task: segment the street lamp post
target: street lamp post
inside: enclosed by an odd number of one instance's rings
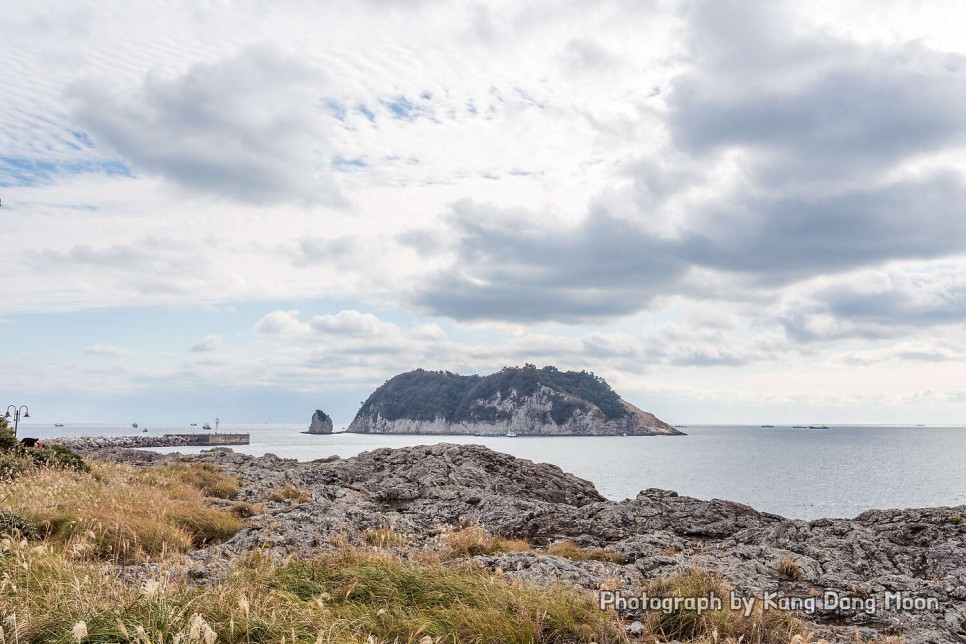
[[[14,422],[14,437],[17,437],[19,422],[20,418],[29,418],[29,408],[25,405],[21,405],[19,408],[14,405],[9,405],[4,416],[4,417],[8,419],[12,417]],[[15,410],[11,416],[11,409]]]

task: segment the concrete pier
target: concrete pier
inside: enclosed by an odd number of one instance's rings
[[[178,443],[179,445],[192,446],[198,445],[203,446],[215,446],[248,445],[250,442],[250,434],[246,433],[220,433],[214,434],[190,433],[188,434],[164,434],[165,438],[169,437],[183,441]]]

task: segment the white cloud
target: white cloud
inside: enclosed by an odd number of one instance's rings
[[[114,357],[123,357],[132,355],[132,351],[119,347],[102,343],[97,343],[84,349],[84,353],[90,355]]]
[[[222,337],[216,334],[211,334],[197,341],[190,346],[189,350],[194,353],[205,353],[218,351],[222,346]]]
[[[117,152],[136,173],[157,174],[191,190],[259,203],[289,202],[343,204],[344,199],[328,172],[328,119],[320,104],[329,84],[325,74],[297,57],[284,55],[273,47],[252,47],[214,64],[197,63],[183,75],[169,79],[152,70],[136,90],[112,88],[97,80],[73,85],[69,90],[75,121],[93,136],[94,142]]]
[[[247,341],[232,336],[237,327],[198,327],[217,351],[173,351],[149,364],[120,359],[115,370],[48,357],[28,369],[37,382],[66,386],[95,377],[120,390],[176,382],[309,388],[371,382],[416,366],[482,371],[524,361],[593,369],[648,396],[645,380],[667,381],[667,399],[690,405],[686,390],[717,392],[706,399],[754,404],[898,404],[913,385],[888,384],[912,364],[924,390],[946,391],[935,373],[956,381],[964,314],[964,196],[963,42],[955,28],[962,8],[891,0],[803,3],[656,2],[544,3],[369,2],[348,6],[319,3],[240,4],[230,10],[188,2],[107,8],[64,1],[21,6],[0,0],[0,66],[8,71],[0,111],[0,180],[5,253],[0,256],[0,296],[13,329],[22,315],[111,307],[121,318],[130,307],[225,311],[230,305],[259,319]],[[138,356],[165,338],[159,329],[146,328]],[[886,396],[878,400],[865,384],[871,370]]]

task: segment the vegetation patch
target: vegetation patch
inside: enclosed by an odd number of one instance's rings
[[[209,507],[201,491],[180,479],[176,473],[136,469],[130,466],[98,462],[87,472],[36,467],[6,485],[0,503],[0,509],[20,516],[42,529],[53,543],[63,546],[78,557],[132,562],[154,557],[165,552],[178,552],[227,539],[242,527],[242,520],[231,513]]]
[[[491,556],[508,552],[521,552],[528,551],[532,548],[528,542],[517,539],[509,539],[488,533],[481,526],[469,526],[460,530],[442,533],[439,538],[442,542],[441,557],[445,560],[474,557],[474,556],[487,555]]]
[[[785,644],[797,636],[806,637],[803,623],[792,614],[775,610],[763,610],[759,601],[750,615],[746,616],[739,610],[732,610],[728,601],[730,587],[718,576],[694,568],[676,573],[670,577],[652,582],[647,586],[647,595],[653,597],[708,597],[712,593],[723,600],[723,609],[700,612],[689,610],[682,606],[666,612],[658,611],[649,612],[644,622],[645,633],[659,641],[720,642],[739,642],[753,644]]]
[[[787,557],[782,557],[775,563],[775,570],[781,575],[787,579],[794,581],[801,581],[804,577],[804,573],[801,567],[793,560]]]
[[[9,481],[19,477],[37,468],[45,467],[84,472],[89,471],[89,467],[80,455],[68,448],[57,444],[45,444],[41,443],[35,447],[25,447],[19,443],[4,419],[0,417],[0,481]]]
[[[420,369],[398,375],[384,383],[363,404],[357,416],[362,417],[378,415],[388,420],[409,419],[427,421],[442,419],[448,422],[478,421],[491,422],[504,419],[505,413],[479,402],[498,398],[505,399],[514,395],[526,397],[545,387],[556,393],[551,395],[552,409],[551,416],[556,424],[563,424],[576,410],[588,410],[590,405],[597,406],[608,420],[626,417],[628,413],[619,396],[602,378],[586,371],[561,371],[551,365],[539,369],[534,365],[528,364],[523,367],[506,367],[496,373],[483,377],[478,375],[464,376],[445,371],[428,371]]]
[[[627,563],[627,558],[619,553],[599,548],[582,549],[573,542],[569,540],[565,540],[554,543],[547,548],[547,554],[564,558],[574,561],[579,561],[592,560],[622,564]]]
[[[42,533],[41,526],[22,514],[2,509],[0,509],[0,536],[7,536],[29,538],[38,538]]]
[[[302,490],[294,484],[289,483],[271,492],[267,497],[267,501],[299,503],[310,500],[310,495]]]
[[[54,549],[6,540],[0,544],[0,577],[8,582],[0,587],[0,621],[6,629],[6,641],[74,643],[76,633],[86,633],[86,642],[367,642],[416,642],[426,637],[438,642],[577,642],[624,641],[623,629],[614,614],[597,610],[592,596],[562,588],[540,589],[509,582],[472,564],[456,565],[428,561],[416,563],[382,553],[360,550],[343,550],[313,559],[274,562],[255,554],[241,558],[224,583],[199,588],[163,575],[143,581],[126,581],[109,567],[89,567]]]
[[[365,531],[363,536],[367,544],[380,548],[404,547],[408,544],[410,540],[408,536],[397,532],[390,528],[383,529],[370,529]]]
[[[205,496],[224,499],[234,499],[240,491],[240,485],[237,478],[222,473],[217,465],[204,463],[197,465],[178,465],[143,469],[140,477],[145,483],[162,485],[179,484],[186,484],[198,490]]]

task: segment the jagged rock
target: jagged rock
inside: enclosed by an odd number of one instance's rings
[[[333,431],[333,423],[331,418],[324,412],[320,410],[316,410],[312,417],[309,429],[306,433],[311,434],[331,434]]]

